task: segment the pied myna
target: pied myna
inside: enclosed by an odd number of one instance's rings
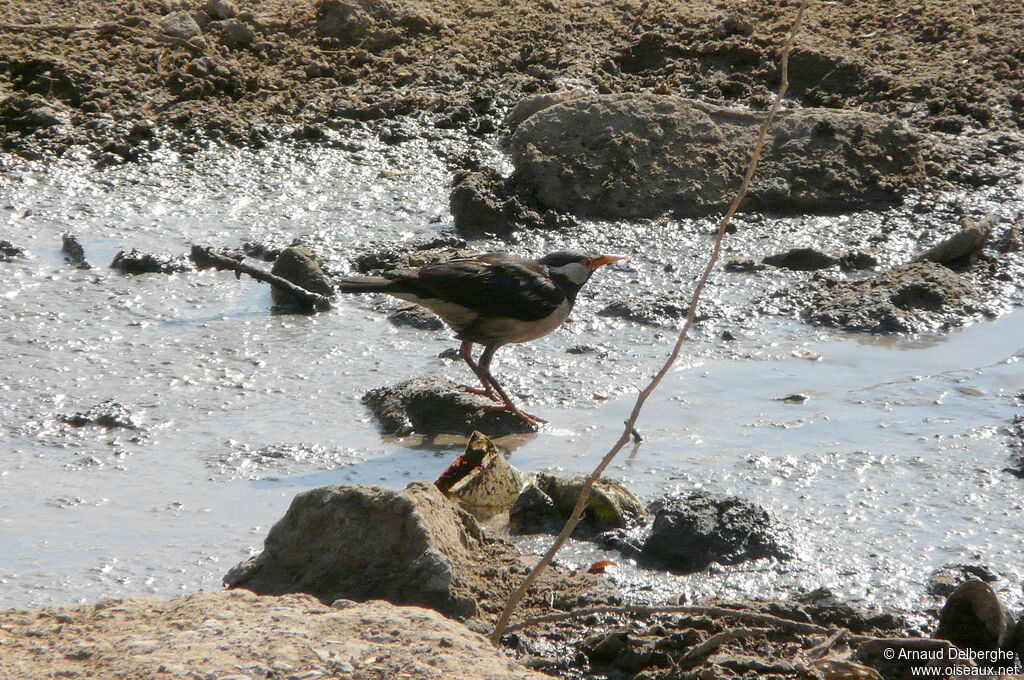
[[[336,288],[342,293],[382,293],[423,306],[436,314],[456,332],[456,337],[462,341],[459,353],[481,382],[483,390],[462,386],[469,391],[502,403],[490,408],[512,412],[527,422],[547,422],[517,408],[491,373],[490,365],[496,351],[503,345],[526,342],[546,335],[563,323],[574,305],[577,295],[596,269],[625,257],[620,255],[584,254],[560,250],[533,261],[507,253],[491,253],[412,268],[387,271],[382,276],[341,278]],[[473,343],[484,345],[484,349],[477,363],[471,356]]]

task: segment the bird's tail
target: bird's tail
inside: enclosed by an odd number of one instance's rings
[[[393,287],[394,281],[383,277],[344,277],[336,280],[336,290],[341,293],[388,293]]]

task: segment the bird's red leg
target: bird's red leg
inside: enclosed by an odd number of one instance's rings
[[[467,364],[480,381],[484,388],[483,390],[473,387],[461,384],[458,388],[466,392],[483,396],[498,402],[498,398],[490,384],[485,377],[477,363],[473,361],[471,354],[472,348],[472,343],[468,341],[464,341],[460,347],[459,352],[460,356]]]
[[[532,425],[548,422],[537,416],[525,412],[516,407],[506,392],[494,378],[490,371],[490,364],[494,354],[500,345],[492,344],[486,346],[478,365],[479,370],[497,392],[503,402],[502,406],[488,406],[484,409],[507,411],[516,415],[526,422]]]

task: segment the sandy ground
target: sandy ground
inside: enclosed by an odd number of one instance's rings
[[[673,93],[716,103],[765,108],[777,83],[776,51],[792,18],[796,4],[761,0],[656,3],[627,0],[613,3],[578,0],[529,2],[378,0],[256,0],[235,4],[228,0],[136,0],[114,3],[97,0],[6,0],[0,3],[0,124],[4,125],[3,146],[30,155],[60,152],[77,142],[109,161],[139,158],[162,142],[149,126],[153,122],[208,137],[258,144],[277,134],[279,125],[311,139],[321,137],[326,127],[430,113],[440,126],[485,134],[494,130],[508,106],[528,94],[577,87],[604,93],[635,92]],[[862,109],[896,116],[919,128],[957,134],[966,130],[1017,131],[1024,109],[1024,12],[1018,2],[818,0],[812,3],[791,62],[792,100],[803,105]],[[45,103],[60,125],[24,119],[23,111]]]

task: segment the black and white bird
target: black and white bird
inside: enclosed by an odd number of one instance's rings
[[[581,289],[598,268],[625,258],[615,254],[588,254],[559,250],[534,261],[507,253],[491,253],[412,268],[388,271],[380,276],[341,278],[336,289],[343,293],[382,293],[423,306],[437,315],[453,330],[462,342],[459,354],[478,378],[484,389],[460,386],[466,390],[501,403],[489,408],[511,412],[531,424],[547,421],[519,410],[491,373],[490,366],[496,351],[504,345],[534,340],[550,333],[566,320]],[[478,361],[474,361],[472,353],[474,343],[484,346]]]

